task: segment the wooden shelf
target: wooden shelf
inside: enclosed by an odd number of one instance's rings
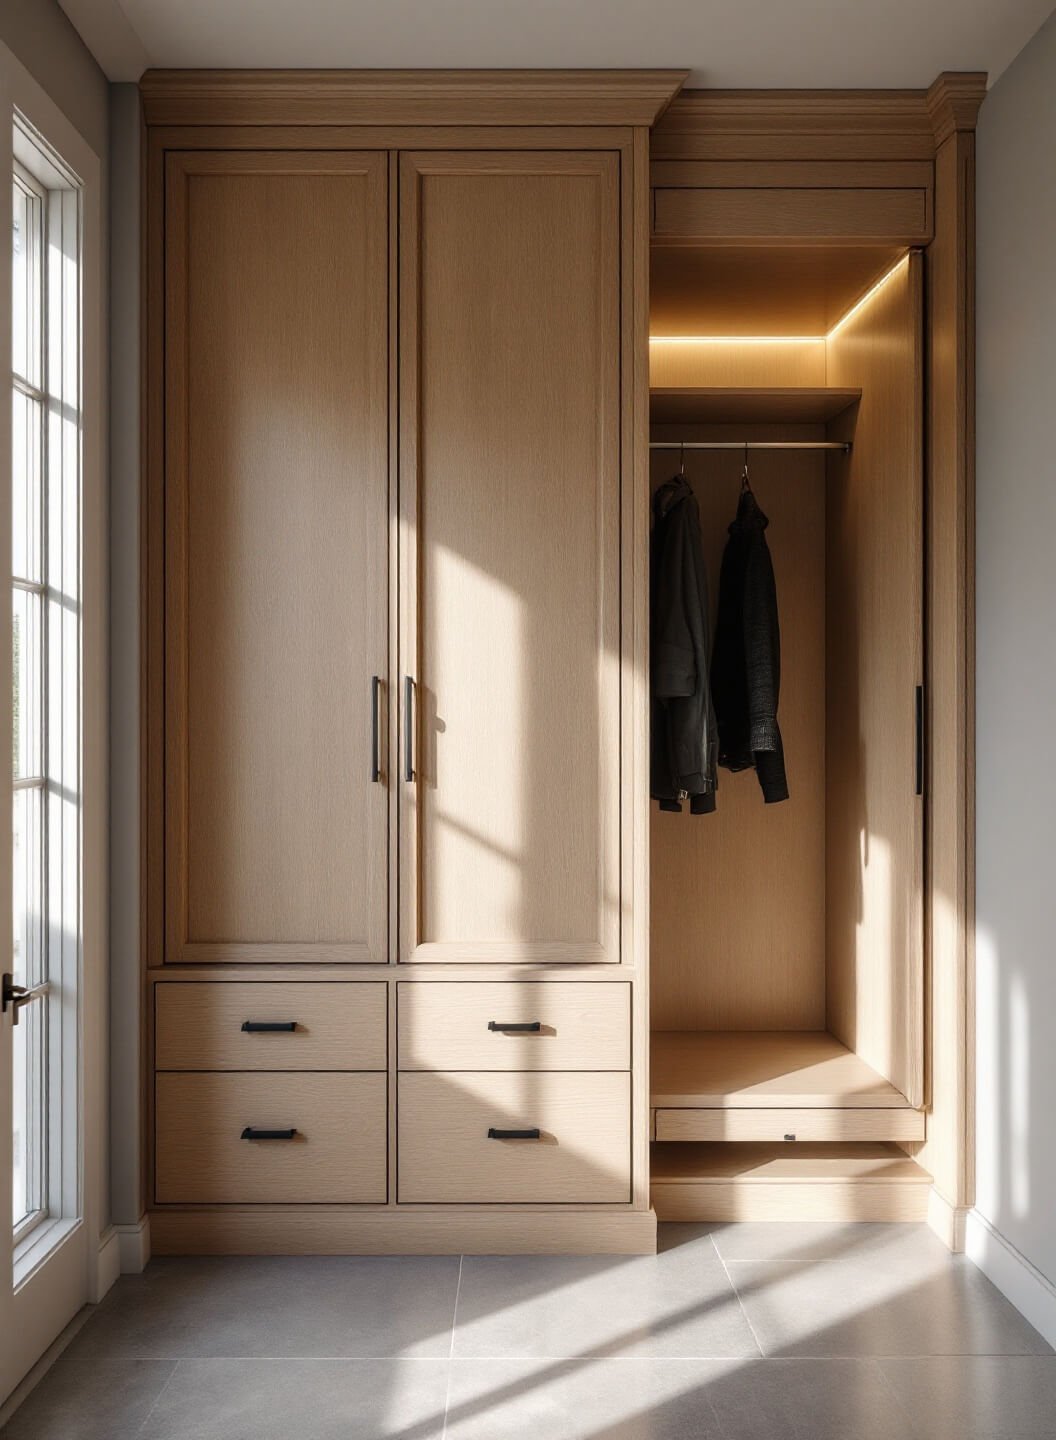
[[[857,389],[815,388],[718,388],[657,388],[650,392],[650,419],[652,424],[825,424],[861,399],[861,391]]]
[[[825,1032],[686,1032],[654,1032],[651,1042],[651,1106],[658,1107],[745,1108],[911,1108],[903,1094],[833,1036]]]
[[[670,1143],[651,1146],[651,1200],[659,1219],[676,1220],[925,1220],[932,1177],[895,1144],[690,1144]]]

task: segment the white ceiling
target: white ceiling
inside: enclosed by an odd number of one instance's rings
[[[59,0],[111,79],[135,80],[145,67],[415,68],[420,67],[673,67],[693,69],[689,85],[739,88],[926,87],[941,70],[987,70],[994,81],[1050,14],[1054,0]]]

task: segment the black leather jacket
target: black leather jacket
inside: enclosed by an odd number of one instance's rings
[[[749,489],[742,493],[723,556],[711,682],[719,735],[719,765],[734,771],[755,767],[766,804],[789,798],[782,743],[777,717],[780,683],[780,640],[775,579],[765,531],[769,521]]]
[[[680,475],[658,488],[653,501],[654,521],[651,545],[651,792],[663,809],[678,810],[687,797],[695,814],[715,809],[717,734],[709,684],[709,629],[707,584],[702,550],[698,504],[688,483]]]

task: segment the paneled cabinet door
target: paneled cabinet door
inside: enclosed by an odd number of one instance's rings
[[[166,177],[166,598],[166,961],[387,961],[387,777],[383,760],[387,632],[388,346],[387,157],[380,153],[170,153]]]
[[[401,155],[400,424],[400,959],[406,961],[618,962],[619,958],[619,702],[620,238],[619,157],[613,152],[474,152]]]

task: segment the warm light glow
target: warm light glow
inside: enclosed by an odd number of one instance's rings
[[[908,252],[868,290],[846,313],[831,329],[826,338],[830,339],[864,307],[888,281],[908,264],[909,258]]]
[[[650,335],[650,343],[679,344],[764,345],[787,344],[823,343],[827,336],[706,336],[702,335],[680,336],[656,336]]]
[[[783,336],[649,335],[650,342],[677,345],[693,344],[744,345],[771,345],[823,343],[830,339],[873,298],[878,291],[909,262],[908,251],[886,272],[867,291],[833,326],[826,335],[800,336]]]

